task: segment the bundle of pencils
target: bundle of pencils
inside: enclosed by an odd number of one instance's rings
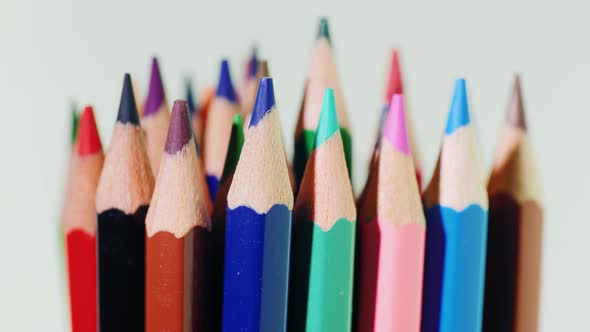
[[[149,87],[139,110],[131,76],[125,73],[116,124],[105,156],[91,106],[72,114],[72,136],[60,232],[64,246],[72,332],[102,331],[237,331],[292,332],[355,331],[453,332],[496,331],[530,332],[539,330],[543,205],[524,113],[520,81],[517,76],[500,136],[487,191],[464,79],[457,79],[435,171],[423,194],[420,190],[423,174],[404,87],[398,49],[392,52],[382,107],[374,117],[378,124],[365,185],[356,202],[350,181],[352,164],[351,132],[327,20],[320,21],[296,126],[293,165],[286,155],[273,82],[266,63],[255,46],[245,63],[243,80],[234,88],[227,59],[222,60],[216,89],[194,90],[192,80],[184,78],[186,100],[175,100],[170,113],[158,59],[152,58]]]

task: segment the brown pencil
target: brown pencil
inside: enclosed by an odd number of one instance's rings
[[[486,285],[484,313],[484,331],[503,331],[532,332],[538,330],[540,291],[540,283],[543,219],[543,207],[540,186],[526,125],[519,76],[515,80],[512,95],[500,136],[493,168],[488,187],[490,199]]]
[[[143,133],[139,125],[139,120],[131,85],[130,75],[126,74],[117,118],[96,193],[96,208],[98,213],[97,228],[98,273],[99,325],[100,331],[144,331],[144,306],[145,218],[151,198],[154,182],[144,144]]]
[[[187,102],[178,100],[174,102],[170,125],[154,193],[146,220],[147,237],[146,244],[146,331],[209,331],[210,319],[211,298],[207,295],[210,269],[208,260],[211,231],[211,223],[206,202],[205,184],[201,172],[188,115]]]

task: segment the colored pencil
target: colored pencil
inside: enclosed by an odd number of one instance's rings
[[[152,195],[154,180],[144,144],[143,133],[139,125],[139,119],[132,89],[130,75],[126,73],[117,118],[99,182],[96,195],[97,222],[98,232],[97,240],[98,244],[99,324],[100,331],[144,331],[144,314],[145,218]]]
[[[333,88],[336,102],[337,113],[348,171],[350,177],[352,162],[352,143],[348,117],[333,52],[327,18],[321,18],[316,41],[307,75],[303,99],[295,131],[295,139],[293,165],[297,185],[300,185],[308,158],[314,146],[314,139],[324,94],[326,88]]]
[[[540,280],[543,225],[543,207],[540,182],[536,170],[531,143],[529,139],[525,117],[519,76],[515,80],[512,95],[500,135],[494,164],[488,187],[490,202],[485,300],[484,309],[484,331],[511,331],[522,332],[537,331],[539,327]]]
[[[64,211],[70,189],[71,179],[73,176],[72,163],[76,159],[78,122],[79,121],[78,108],[77,104],[73,100],[70,104],[70,121],[69,150],[63,194],[64,199],[62,203],[60,214],[60,219],[56,224],[59,257],[60,271],[60,292],[63,296],[63,300],[61,308],[67,308],[68,306],[67,280],[66,276],[67,274],[65,260],[65,242],[63,228],[63,219]],[[61,313],[65,315],[65,310]],[[65,319],[68,320],[69,316]]]
[[[455,91],[449,114],[438,162],[433,177],[424,194],[425,211],[427,226],[422,319],[422,331],[461,332],[481,331],[482,318],[488,211],[488,200],[477,148],[475,127],[470,118],[465,81],[459,78],[456,82]]]
[[[273,83],[271,78],[261,78],[259,85],[258,92],[247,136],[233,178],[228,195],[227,206],[224,281],[223,314],[222,331],[286,331],[288,285],[293,195],[289,180],[278,115],[275,103]]]
[[[214,200],[217,192],[220,179],[222,175],[225,158],[227,152],[231,131],[233,115],[239,112],[238,100],[231,79],[228,60],[222,60],[220,74],[216,95],[210,107],[209,113],[207,116],[207,123],[205,131],[204,148],[205,172],[211,200]]]
[[[338,123],[334,90],[326,89],[325,95],[312,153],[306,167],[294,211],[293,249],[289,313],[289,330],[313,332],[318,331],[351,331],[352,295],[356,210],[344,154],[344,149]]]
[[[158,60],[154,57],[152,60],[150,83],[148,92],[141,120],[141,125],[144,130],[145,134],[146,147],[152,171],[155,178],[158,175],[161,157],[164,150],[170,118],[169,109],[161,76]]]
[[[408,110],[407,94],[404,88],[403,77],[399,59],[399,50],[394,49],[391,54],[390,67],[383,103],[382,109],[379,122],[379,128],[376,140],[374,156],[379,150],[381,141],[382,133],[390,106],[390,102],[394,94],[400,94],[404,95],[405,99],[406,120],[408,137],[414,165],[416,170],[416,176],[420,188],[422,182],[421,169],[421,162],[419,150],[415,138],[412,118],[407,110]]]
[[[382,135],[382,140],[376,175],[368,185],[369,199],[359,206],[358,255],[357,331],[420,331],[423,268],[425,236],[425,219],[421,201],[420,191],[414,177],[415,169],[411,155],[402,95],[394,93]]]
[[[96,217],[95,194],[104,159],[102,149],[91,106],[86,106],[80,118],[80,133],[76,151],[76,157],[72,164],[70,184],[65,203],[62,228],[66,241],[66,250],[70,307],[71,328],[72,332],[81,331],[89,332],[97,330],[96,238]]]
[[[233,115],[231,136],[225,161],[224,168],[214,204],[212,216],[213,232],[213,248],[211,252],[213,263],[213,287],[212,305],[215,309],[214,315],[216,321],[221,322],[222,303],[223,293],[223,278],[225,250],[225,240],[227,201],[227,197],[233,177],[241,152],[245,139],[243,128],[243,119],[241,114],[238,113]],[[218,325],[215,330],[221,330],[221,324]]]
[[[203,118],[203,114],[197,104],[194,96],[192,84],[192,80],[190,78],[186,78],[185,83],[186,95],[186,99],[188,106],[190,117],[192,130],[195,138],[197,142],[197,146],[201,151],[203,147],[203,136],[204,132],[203,127],[204,127]]]
[[[258,52],[258,48],[254,45],[251,50],[250,54],[245,62],[244,70],[243,81],[240,87],[240,91],[241,111],[244,116],[252,112],[252,108],[254,104],[258,88],[259,77],[257,77],[259,63]]]
[[[211,222],[206,204],[205,180],[200,176],[201,172],[190,123],[187,102],[178,100],[174,102],[169,129],[161,163],[161,171],[158,176],[146,221],[146,331],[209,331],[210,322],[210,266]]]

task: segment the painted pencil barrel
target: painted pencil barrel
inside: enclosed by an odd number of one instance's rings
[[[540,277],[543,227],[542,226],[542,210],[535,201],[519,202],[509,195],[504,193],[495,193],[490,198],[490,206],[486,276],[486,289],[483,332],[498,331],[514,331],[518,332],[538,330],[540,296],[539,291],[541,282]]]
[[[291,230],[291,211],[284,205],[274,205],[267,213],[261,214],[247,207],[241,206],[234,209],[227,208],[227,215],[225,249],[224,289],[223,302],[223,331],[285,331],[286,327],[289,261]]]
[[[208,253],[208,240],[211,232],[205,228],[196,226],[180,239],[168,232],[159,232],[146,239],[146,331],[211,331],[211,316],[206,308],[211,308],[208,286],[209,282],[207,274],[209,269],[207,257]]]
[[[144,271],[145,263],[145,218],[148,206],[141,206],[133,215],[129,215],[119,210],[113,209],[102,212],[98,215],[98,256],[99,304],[99,331],[142,331],[144,327],[144,285],[145,275]]]
[[[420,330],[421,314],[423,269],[425,236],[425,226],[416,224],[409,224],[397,227],[386,221],[375,220],[371,222],[359,224],[358,263],[358,286],[357,331],[401,331],[408,332]]]
[[[482,327],[482,320],[487,229],[487,211],[478,206],[472,204],[459,212],[445,206],[435,205],[425,211],[427,225],[422,322],[422,331],[427,332],[433,331],[448,332],[467,332],[480,331]]]
[[[309,271],[309,286],[307,303],[306,332],[335,331],[350,331],[352,320],[352,294],[355,228],[355,223],[344,219],[339,219],[330,230],[324,231],[317,224],[313,224],[312,244]]]
[[[70,296],[70,305],[71,327],[72,331],[96,331],[97,327],[96,306],[96,244],[96,238],[94,234],[89,234],[82,230],[73,230],[66,235],[66,244],[68,275],[68,280]]]

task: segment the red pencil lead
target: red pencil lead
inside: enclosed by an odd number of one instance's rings
[[[78,138],[79,142],[78,149],[78,155],[83,156],[90,155],[102,150],[102,146],[100,140],[93,112],[92,106],[86,106],[83,111],[80,117],[79,124]]]

